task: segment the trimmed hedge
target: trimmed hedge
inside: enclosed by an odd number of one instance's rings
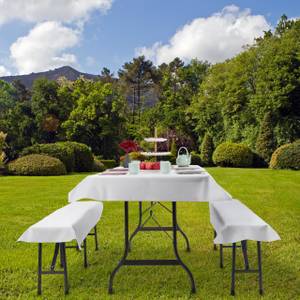
[[[100,162],[104,165],[105,169],[107,169],[117,167],[117,162],[114,160],[107,160],[101,159]]]
[[[93,166],[92,170],[95,172],[102,172],[106,169],[104,165],[100,160],[95,157],[93,162]]]
[[[197,165],[201,166],[202,164],[201,158],[200,154],[195,153],[197,152],[192,151],[191,154],[191,164],[193,165]]]
[[[74,154],[74,158],[75,162],[74,169],[77,172],[85,172],[92,171],[94,166],[94,159],[93,154],[90,148],[85,144],[76,142],[72,142],[68,141],[69,142],[62,142],[56,143],[68,147],[73,150]]]
[[[64,175],[67,173],[64,165],[59,159],[52,157],[44,155],[36,154],[33,154],[25,156],[19,158],[14,161],[10,162],[7,167],[8,169],[8,173],[14,175],[33,176],[37,176]]]
[[[219,145],[215,150],[213,154],[213,161],[217,166],[228,167],[251,167],[253,163],[253,154],[249,147],[246,146],[246,145],[227,142]]]
[[[272,155],[270,163],[270,168],[275,169],[289,169],[300,170],[300,140],[290,144],[286,144],[276,149],[274,153]]]
[[[212,137],[207,133],[206,133],[202,142],[200,149],[200,157],[203,165],[205,166],[209,166],[213,165],[212,158],[213,153],[214,149],[214,146]]]
[[[22,153],[21,151],[21,156],[25,156],[31,154],[44,154],[58,159],[63,162],[66,168],[67,172],[71,172],[74,171],[75,165],[75,158],[74,151],[72,148],[65,144],[61,142],[62,143],[40,144],[36,144],[32,146],[23,149]]]

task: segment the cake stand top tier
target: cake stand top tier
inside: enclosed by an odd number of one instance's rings
[[[143,139],[147,142],[165,142],[168,140],[165,138],[151,137],[147,138],[145,138]]]

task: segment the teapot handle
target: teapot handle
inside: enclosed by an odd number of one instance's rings
[[[185,147],[180,147],[178,151],[177,156],[180,154],[180,150],[183,149],[185,150],[187,155],[189,155],[189,152],[187,148]]]

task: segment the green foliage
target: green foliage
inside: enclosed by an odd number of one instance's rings
[[[90,148],[86,145],[81,143],[73,142],[60,142],[59,145],[64,145],[70,148],[74,151],[74,156],[75,162],[74,171],[79,172],[85,172],[93,170],[94,160],[93,154]]]
[[[270,113],[266,113],[263,120],[261,125],[259,134],[256,143],[256,149],[260,156],[268,163],[270,159],[275,147],[274,135],[273,131],[272,118]]]
[[[212,157],[214,149],[213,141],[211,137],[208,133],[205,133],[204,139],[203,140],[201,144],[200,151],[200,155],[202,163],[205,166],[209,166],[213,164],[212,159]]]
[[[300,140],[290,144],[286,144],[278,148],[272,155],[272,157],[270,163],[270,168],[275,169],[289,169],[300,170]]]
[[[36,154],[32,154],[22,157],[18,158],[17,160],[13,161],[8,164],[8,173],[13,175],[34,176],[45,176],[62,175],[66,175],[66,169],[63,163],[59,159],[52,157],[44,155]]]
[[[49,144],[36,144],[32,146],[26,148],[21,152],[21,156],[25,156],[31,154],[44,154],[49,156],[54,157],[62,161],[66,168],[67,172],[73,172],[75,168],[75,157],[73,148],[68,145],[64,143],[53,143]]]
[[[6,145],[5,141],[7,134],[4,134],[6,133],[0,131],[0,168],[4,167],[3,166],[3,163],[6,156],[4,150],[4,146]]]
[[[132,152],[130,153],[129,154],[130,160],[138,160],[142,161],[145,160],[145,156],[143,155],[139,152]]]
[[[92,171],[97,172],[102,172],[106,169],[104,165],[98,158],[94,157],[93,165],[92,170]]]
[[[115,157],[118,149],[118,143],[122,137],[121,133],[125,124],[125,109],[126,105],[124,100],[120,95],[118,91],[114,89],[113,85],[109,83],[95,82],[81,79],[74,82],[74,97],[76,100],[76,104],[69,117],[62,125],[65,130],[67,139],[83,143],[90,146],[94,154],[100,154],[107,158]]]
[[[253,163],[253,154],[249,148],[245,145],[233,143],[226,142],[219,145],[215,150],[213,154],[213,161],[217,166],[228,167],[251,167]]]
[[[112,168],[117,167],[117,162],[114,160],[110,160],[106,159],[108,160],[104,159],[100,159],[100,162],[104,165],[105,169],[109,169]]]
[[[197,165],[201,166],[203,164],[201,159],[201,155],[193,151],[191,153],[191,164],[193,165]]]
[[[170,151],[173,157],[176,157],[177,155],[177,146],[174,138],[173,138],[171,143],[171,147]]]

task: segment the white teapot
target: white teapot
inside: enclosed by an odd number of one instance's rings
[[[176,162],[177,166],[182,167],[186,167],[190,165],[191,163],[191,155],[189,153],[188,149],[185,147],[180,147],[178,151],[177,158],[176,157]],[[185,150],[185,154],[180,154],[180,152],[182,149]]]

